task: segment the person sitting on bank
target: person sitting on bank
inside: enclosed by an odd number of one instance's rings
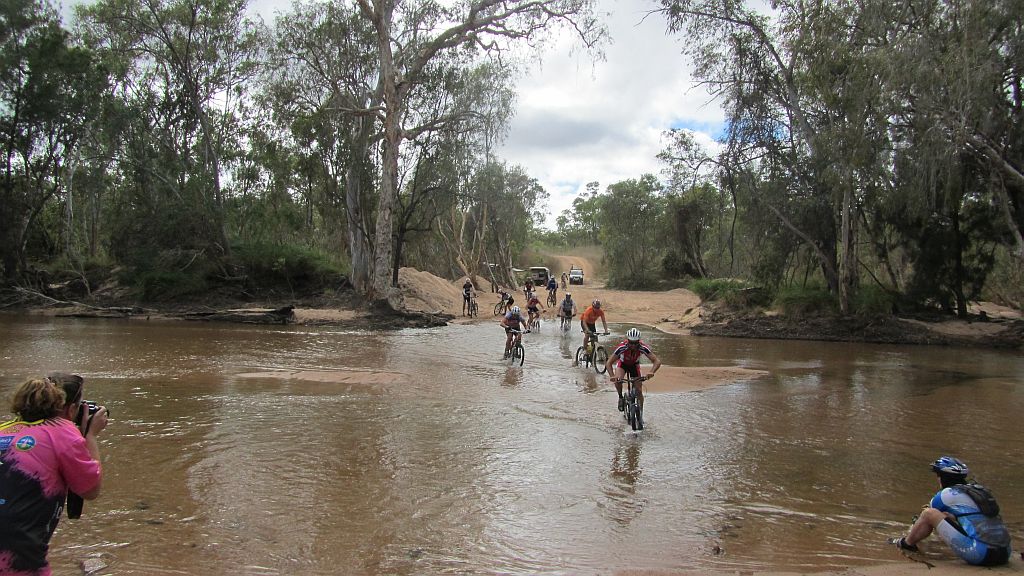
[[[74,422],[82,404],[82,378],[75,375],[55,373],[44,379],[29,379],[18,387],[10,404],[17,419],[0,424],[0,574],[16,574],[20,576],[49,576],[51,572],[47,557],[50,540],[60,519],[69,490],[89,501],[99,495],[102,477],[100,458],[96,437],[107,425],[106,408],[100,408],[82,425],[89,430],[84,434]]]
[[[966,464],[952,456],[942,456],[931,465],[932,471],[937,475],[941,488],[917,518],[907,535],[893,540],[894,544],[902,550],[918,552],[917,544],[934,532],[962,559],[971,565],[994,566],[1007,563],[1010,556],[1010,536],[999,514],[999,507],[989,490],[979,484],[966,482],[969,470]]]

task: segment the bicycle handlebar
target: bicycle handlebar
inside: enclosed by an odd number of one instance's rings
[[[611,332],[592,332],[584,330],[581,330],[581,334],[582,333],[593,335],[598,335],[602,336],[611,334],[609,333]]]
[[[641,382],[650,379],[650,375],[642,375],[644,376],[636,377],[618,378],[613,380],[617,383],[621,383],[630,380],[634,382],[640,381]]]

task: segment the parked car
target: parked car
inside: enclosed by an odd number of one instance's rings
[[[575,267],[571,267],[568,276],[569,280],[569,284],[574,284],[583,285],[584,281],[584,273],[583,269],[573,266]]]
[[[529,278],[532,279],[535,286],[542,286],[546,285],[550,276],[550,270],[546,267],[531,267],[529,270]]]

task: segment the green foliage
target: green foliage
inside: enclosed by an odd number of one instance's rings
[[[298,245],[265,243],[253,243],[234,246],[233,251],[234,262],[245,272],[247,284],[255,289],[267,289],[286,287],[290,290],[300,290],[305,291],[333,286],[340,283],[345,272],[341,267],[321,252]]]
[[[700,278],[694,280],[688,284],[687,288],[697,294],[702,300],[709,301],[720,301],[724,302],[735,301],[737,298],[736,294],[742,290],[753,287],[745,281],[736,279],[720,278]]]
[[[126,284],[133,287],[133,292],[144,302],[172,301],[186,299],[204,294],[210,288],[204,274],[188,271],[157,269],[147,269],[126,274],[120,279]]]
[[[658,266],[664,251],[665,216],[666,198],[660,194],[661,186],[653,175],[647,174],[636,180],[626,180],[610,186],[600,205],[601,243],[604,248],[608,274],[608,285],[619,288],[633,289],[650,287],[655,284],[660,275]]]
[[[852,309],[855,313],[863,315],[887,315],[892,313],[897,303],[897,298],[893,293],[873,284],[859,287],[854,296]]]
[[[776,291],[773,306],[780,310],[784,315],[795,317],[827,314],[828,315],[834,314],[838,309],[838,303],[835,297],[825,288],[818,286],[789,286],[780,288]]]

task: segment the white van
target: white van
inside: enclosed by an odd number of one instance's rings
[[[542,286],[546,285],[550,276],[550,270],[546,267],[531,267],[529,270],[529,278],[532,279],[535,286]]]

